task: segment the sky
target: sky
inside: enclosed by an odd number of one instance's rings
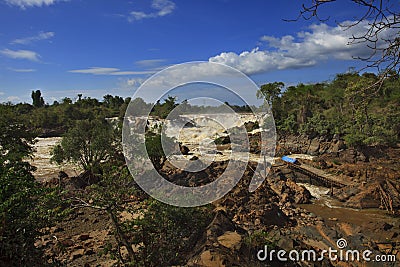
[[[365,29],[365,23],[346,31],[339,27],[336,22],[344,22],[355,18],[362,12],[347,1],[340,1],[333,8],[320,11],[330,20],[323,22],[312,20],[284,21],[296,18],[301,8],[302,1],[287,0],[277,1],[255,0],[251,1],[229,0],[94,0],[0,0],[0,102],[31,102],[31,90],[41,90],[45,102],[50,104],[65,97],[76,99],[78,94],[100,99],[107,94],[130,97],[144,81],[159,70],[172,65],[193,61],[202,61],[226,64],[246,74],[258,85],[281,80],[288,85],[329,81],[338,73],[346,72],[352,67],[358,68],[363,65],[352,57],[367,55],[369,51],[364,45],[347,45],[352,34],[358,34]]]

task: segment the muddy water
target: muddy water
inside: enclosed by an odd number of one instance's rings
[[[311,185],[306,183],[299,183],[297,184],[302,185],[308,189],[314,198],[311,204],[302,204],[298,206],[307,210],[315,215],[323,218],[327,225],[332,225],[346,223],[365,228],[371,227],[371,224],[379,224],[383,222],[388,222],[394,225],[399,225],[399,220],[388,215],[385,210],[373,209],[356,209],[344,207],[342,203],[329,195],[330,189],[322,186]]]
[[[52,137],[48,138],[36,138],[37,141],[34,146],[35,151],[33,154],[33,159],[28,161],[34,166],[38,169],[33,173],[36,179],[40,181],[45,181],[58,176],[59,171],[64,170],[68,175],[72,176],[79,175],[80,169],[77,165],[71,164],[67,164],[60,166],[55,163],[50,163],[51,153],[54,146],[61,142],[62,137]]]

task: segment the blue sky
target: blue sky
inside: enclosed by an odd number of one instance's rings
[[[298,1],[272,1],[258,0],[250,1],[228,0],[134,0],[130,1],[114,0],[0,0],[0,89],[0,102],[11,101],[15,103],[20,101],[31,102],[30,95],[32,90],[40,89],[46,102],[51,103],[64,97],[76,98],[78,93],[100,99],[106,94],[130,96],[143,81],[158,70],[170,65],[190,61],[206,61],[222,63],[236,68],[248,75],[258,84],[276,81],[282,81],[289,85],[293,84],[326,81],[332,79],[335,74],[347,71],[349,67],[359,67],[360,63],[352,59],[352,55],[364,55],[369,52],[360,45],[346,46],[350,36],[362,31],[362,25],[345,32],[335,24],[335,20],[340,22],[354,18],[356,9],[346,2],[335,4],[334,18],[325,24],[312,20],[308,21],[286,22],[282,19],[296,18],[302,3]]]

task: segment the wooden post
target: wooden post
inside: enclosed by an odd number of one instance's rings
[[[264,160],[264,179],[266,179],[267,175],[267,171],[266,167],[267,169],[266,161],[266,157],[265,154],[263,158]]]

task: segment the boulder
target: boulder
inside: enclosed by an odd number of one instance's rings
[[[182,155],[189,155],[190,150],[187,146],[180,144],[179,143],[179,148]]]
[[[319,151],[320,145],[320,141],[317,139],[312,139],[310,143],[310,145],[307,151],[308,154],[313,155],[317,155]]]

